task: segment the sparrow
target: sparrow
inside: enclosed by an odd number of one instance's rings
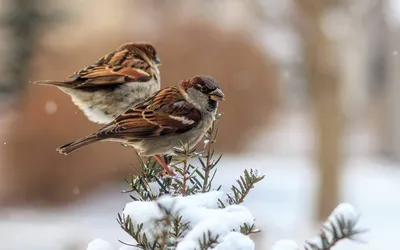
[[[182,142],[186,148],[193,148],[200,141],[212,124],[218,107],[218,104],[225,99],[224,94],[221,90],[219,84],[213,77],[198,75],[182,81],[177,85],[165,88],[157,92],[144,101],[132,107],[119,116],[113,121],[95,133],[83,138],[59,147],[57,151],[66,155],[80,148],[99,141],[111,141],[129,145],[136,149],[141,156],[154,156],[155,158],[169,175],[174,175],[166,163],[161,156],[172,155],[174,148],[182,146]]]
[[[161,63],[156,51],[152,45],[145,43],[135,43],[131,42],[122,45],[114,51],[99,59],[96,63],[74,73],[70,77],[63,81],[57,81],[47,80],[33,82],[36,84],[54,86],[58,87],[64,92],[70,95],[74,104],[80,108],[90,121],[100,124],[108,124],[125,111],[132,106],[142,101],[160,89],[160,74],[158,67]]]

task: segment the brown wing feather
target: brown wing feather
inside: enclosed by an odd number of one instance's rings
[[[175,133],[183,133],[189,130],[198,124],[201,119],[201,114],[199,110],[185,100],[177,88],[167,88],[160,91],[142,103],[130,109],[115,119],[114,122],[104,128],[97,133],[98,136],[102,138],[113,138],[130,137],[133,139],[141,139],[159,136],[163,136]]]
[[[148,81],[152,78],[153,72],[151,65],[141,58],[134,56],[130,50],[126,49],[121,49],[123,50],[113,52],[101,58],[94,64],[76,72],[63,82],[65,87],[77,88],[81,88],[120,84],[131,82],[144,82]]]

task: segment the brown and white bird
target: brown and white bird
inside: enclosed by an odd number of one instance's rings
[[[158,67],[161,63],[153,46],[146,43],[127,43],[122,45],[117,49],[101,58],[94,64],[74,73],[70,77],[63,81],[55,81],[49,80],[33,82],[37,84],[55,86],[71,96],[72,100],[84,113],[90,121],[101,124],[108,124],[125,111],[132,106],[142,101],[160,89],[160,74]]]
[[[194,76],[174,86],[165,88],[156,93],[143,102],[129,109],[109,124],[97,132],[79,140],[64,145],[57,149],[61,153],[66,155],[80,148],[99,141],[112,141],[130,145],[136,149],[141,156],[154,156],[167,173],[173,175],[167,164],[161,159],[160,155],[169,155],[173,153],[173,147],[181,147],[181,142],[185,144],[185,147],[193,148],[202,138],[212,124],[214,118],[218,107],[219,102],[224,100],[224,95],[217,81],[213,78],[209,76]]]

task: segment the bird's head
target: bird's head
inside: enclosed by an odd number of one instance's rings
[[[143,53],[157,66],[161,65],[162,64],[160,59],[158,58],[156,48],[155,50],[154,46],[148,43],[142,42],[137,42],[133,43],[128,43],[121,46],[122,49],[127,48],[133,51],[138,50]]]
[[[219,83],[213,78],[209,76],[199,75],[187,79],[182,81],[181,85],[185,92],[186,92],[189,99],[188,101],[200,108],[212,112],[216,111],[217,107],[218,107],[218,103],[225,100],[225,94],[221,91]]]

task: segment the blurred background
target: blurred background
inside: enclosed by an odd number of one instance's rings
[[[400,232],[400,181],[400,58],[400,0],[173,0],[64,1],[60,0],[0,0],[0,177],[0,249],[11,250],[17,249],[66,250],[85,249],[88,242],[100,236],[118,246],[117,240],[126,237],[115,221],[116,215],[130,199],[120,191],[127,187],[122,179],[135,171],[136,159],[133,150],[111,143],[100,143],[65,157],[54,151],[59,146],[96,130],[100,127],[89,122],[67,96],[55,88],[31,85],[29,81],[45,79],[62,80],[128,41],[147,41],[155,46],[163,63],[161,69],[161,86],[172,85],[185,78],[198,74],[212,75],[220,82],[228,99],[219,108],[224,117],[219,123],[218,152],[224,153],[216,182],[228,187],[244,168],[257,168],[268,177],[250,195],[246,204],[253,211],[262,232],[253,237],[257,249],[269,249],[276,240],[290,237],[299,243],[317,233],[319,224],[339,202],[351,202],[361,214],[360,226],[371,229],[365,237],[367,244],[342,243],[336,249],[384,249],[392,246]]]

